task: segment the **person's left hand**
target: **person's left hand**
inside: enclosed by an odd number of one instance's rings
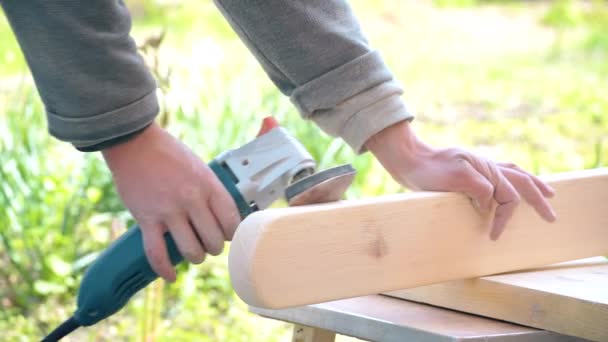
[[[535,176],[510,163],[497,163],[465,150],[457,148],[436,149],[425,144],[416,137],[408,122],[402,122],[384,129],[368,140],[366,146],[374,155],[394,179],[402,185],[415,190],[461,192],[471,198],[474,205],[482,214],[489,214],[496,204],[490,237],[494,240],[498,239],[522,198],[535,208],[539,215],[551,223],[557,218],[547,199],[554,195],[554,190]]]

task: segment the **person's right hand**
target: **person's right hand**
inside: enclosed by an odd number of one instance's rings
[[[160,276],[170,282],[175,281],[176,273],[170,262],[163,234],[169,231],[180,252],[187,261],[197,264],[203,261],[206,254],[217,255],[223,251],[225,240],[231,240],[240,221],[240,217],[235,203],[210,168],[187,147],[156,124],[152,124],[143,132],[129,141],[102,151],[104,157],[112,173],[119,195],[130,212],[141,227],[145,252],[153,270]]]

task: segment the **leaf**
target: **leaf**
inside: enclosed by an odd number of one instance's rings
[[[97,258],[100,253],[98,252],[92,252],[83,256],[74,262],[73,266],[73,270],[75,271],[79,270],[88,266]]]
[[[88,200],[92,203],[97,203],[100,199],[102,195],[102,194],[101,190],[95,187],[89,187],[86,191],[86,196]]]
[[[70,274],[72,270],[72,268],[69,263],[66,262],[58,256],[56,255],[51,255],[48,259],[47,261],[50,268],[56,276],[64,277]]]
[[[67,289],[65,285],[53,282],[46,281],[42,280],[37,280],[34,284],[34,289],[38,294],[43,295],[56,294],[60,294],[65,293]]]

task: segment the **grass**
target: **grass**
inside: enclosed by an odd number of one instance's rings
[[[608,23],[608,5],[604,2],[437,1],[431,2],[389,0],[371,1],[355,0],[353,6],[371,43],[383,53],[385,60],[405,87],[405,99],[416,115],[415,128],[429,142],[437,146],[461,145],[499,160],[515,162],[538,174],[607,166],[608,153],[608,63],[608,40],[605,35]],[[97,154],[84,155],[48,136],[41,106],[17,45],[4,18],[0,18],[0,207],[0,325],[8,341],[23,341],[37,338],[70,313],[82,270],[100,250],[132,223],[114,192],[110,176]],[[254,59],[209,1],[172,1],[129,0],[134,17],[134,37],[140,43],[164,30],[166,35],[159,49],[148,49],[148,61],[157,55],[159,63],[154,69],[162,87],[163,123],[205,160],[248,141],[256,134],[261,118],[273,113],[314,155],[322,168],[351,161],[360,173],[347,195],[350,199],[407,191],[396,184],[369,155],[356,156],[340,141],[329,138],[310,123],[302,121],[287,99],[278,93]],[[177,285],[166,286],[159,281],[135,297],[125,310],[95,327],[80,330],[72,340],[124,340],[283,341],[289,332],[284,325],[249,315],[243,303],[231,291],[224,254],[196,267],[182,266]]]

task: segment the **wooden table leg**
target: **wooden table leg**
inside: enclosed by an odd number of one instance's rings
[[[335,332],[319,328],[317,328],[296,324],[294,324],[292,342],[334,342],[336,336]]]

